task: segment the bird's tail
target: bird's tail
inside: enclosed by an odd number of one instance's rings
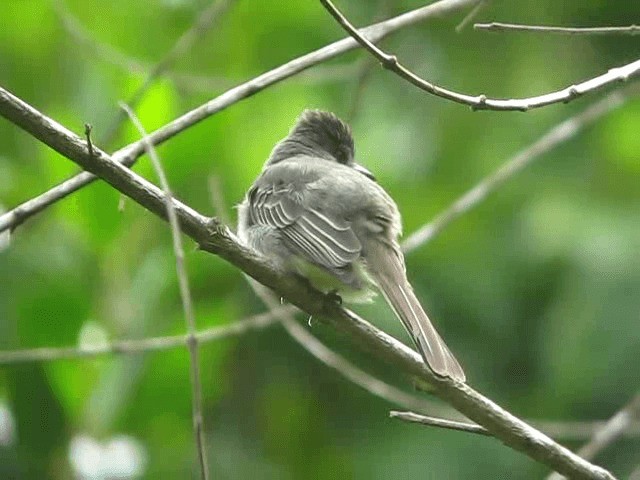
[[[435,374],[461,382],[465,382],[465,374],[460,365],[437,332],[415,295],[411,286],[407,280],[402,253],[395,247],[379,242],[372,242],[368,246],[367,259],[368,269],[379,287],[385,298],[407,330],[421,353],[426,363]]]

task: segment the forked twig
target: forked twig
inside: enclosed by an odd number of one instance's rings
[[[323,5],[342,27],[361,45],[380,61],[381,65],[422,90],[439,97],[469,106],[474,110],[523,111],[527,111],[556,103],[567,103],[587,93],[593,92],[611,84],[621,81],[626,81],[640,73],[640,60],[615,68],[611,69],[606,73],[580,83],[572,85],[560,90],[534,97],[519,99],[492,99],[483,94],[475,96],[460,93],[441,87],[422,78],[400,63],[396,56],[385,52],[375,45],[373,39],[367,38],[366,32],[356,29],[349,21],[334,5],[330,0],[319,0]]]

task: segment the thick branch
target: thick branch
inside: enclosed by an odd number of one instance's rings
[[[182,230],[204,249],[225,259],[252,277],[312,316],[322,319],[383,360],[395,365],[400,371],[428,384],[437,395],[471,420],[481,425],[507,445],[571,478],[614,479],[609,472],[586,461],[505,410],[467,385],[436,376],[427,368],[417,353],[348,310],[344,309],[328,297],[300,282],[294,277],[278,271],[263,258],[239,244],[232,233],[213,219],[209,219],[174,199],[172,202]],[[99,176],[112,186],[155,214],[166,220],[165,196],[161,190],[96,148],[93,155],[89,155],[84,141],[71,132],[6,91],[0,88],[0,114],[52,148],[81,166]]]
[[[149,137],[152,144],[158,145],[199,122],[228,107],[265,89],[270,86],[293,76],[313,66],[326,61],[358,47],[358,43],[351,38],[347,37],[284,64],[230,90],[178,118],[155,131]],[[13,229],[38,212],[95,180],[95,176],[87,172],[83,172],[0,216],[0,232],[9,229]],[[377,41],[406,26],[456,11],[475,4],[479,0],[441,0],[430,5],[416,9],[385,21],[374,24],[362,30],[373,41]],[[141,140],[115,152],[112,156],[114,160],[130,167],[144,152],[144,145]]]
[[[591,93],[608,85],[629,80],[640,72],[640,60],[610,70],[606,73],[578,84],[571,85],[561,90],[534,97],[519,99],[490,99],[484,94],[473,96],[452,91],[426,81],[401,64],[395,55],[388,54],[374,44],[375,40],[368,36],[365,30],[357,30],[333,4],[330,0],[319,0],[341,26],[361,45],[380,61],[383,67],[392,71],[413,85],[433,95],[472,107],[472,109],[477,110],[526,111],[556,103],[567,103],[587,93]]]

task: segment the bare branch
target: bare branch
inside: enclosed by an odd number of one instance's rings
[[[325,321],[339,331],[349,336],[356,344],[373,353],[379,358],[396,366],[400,372],[412,376],[416,381],[428,384],[437,395],[468,418],[484,427],[493,435],[509,446],[569,477],[608,480],[615,478],[604,469],[588,462],[505,410],[467,385],[437,376],[426,367],[419,354],[350,311],[343,308],[333,300],[291,275],[287,275],[273,267],[267,260],[239,243],[231,232],[214,219],[210,219],[174,199],[170,199],[182,230],[204,250],[218,255],[312,316]],[[95,147],[91,157],[83,140],[59,124],[0,87],[0,114],[35,137],[82,167],[93,172],[115,188],[158,216],[166,219],[165,195],[161,190]]]
[[[81,52],[89,56],[92,60],[96,58],[130,73],[148,75],[155,67],[152,63],[124,53],[109,45],[101,42],[69,11],[63,0],[52,0],[54,9],[67,33],[78,43],[82,45]],[[209,95],[213,91],[231,88],[236,82],[224,75],[200,74],[173,70],[173,66],[169,66],[160,75],[171,80],[179,90],[191,93],[203,93]],[[311,83],[327,82],[346,79],[356,70],[357,65],[350,64],[327,66],[305,72],[295,78],[301,81]],[[130,99],[128,104],[132,104]]]
[[[69,347],[53,348],[49,347],[8,351],[0,351],[0,366],[38,362],[48,362],[60,360],[73,360],[110,355],[133,355],[175,349],[187,346],[188,335],[176,335],[174,336],[153,337],[137,340],[122,340],[109,343],[80,348],[76,347]],[[277,320],[273,311],[257,315],[226,325],[209,328],[197,333],[196,337],[199,344],[209,343],[233,336],[238,336],[255,329],[262,329],[274,324]],[[292,305],[278,309],[294,312]]]
[[[605,27],[572,27],[542,26],[493,22],[489,23],[478,23],[474,24],[474,29],[492,32],[517,32],[540,33],[545,33],[569,35],[621,35],[633,35],[640,34],[640,26],[633,25],[627,26]]]
[[[431,241],[451,223],[477,206],[502,185],[543,155],[562,143],[573,137],[584,128],[623,104],[630,97],[624,92],[616,91],[590,106],[581,113],[562,122],[554,127],[535,142],[518,153],[460,197],[430,222],[420,228],[404,240],[403,245],[404,252],[410,252]]]
[[[205,480],[209,479],[204,433],[202,407],[202,389],[197,338],[197,330],[188,276],[184,262],[184,252],[178,220],[172,200],[173,196],[165,173],[158,155],[153,145],[148,139],[148,135],[141,122],[130,108],[122,102],[121,107],[128,115],[145,142],[145,148],[163,189],[168,221],[171,229],[174,252],[176,260],[176,269],[187,330],[187,344],[190,356],[190,365],[192,392],[192,418],[200,468],[201,478]],[[88,140],[89,156],[93,156],[91,144]]]
[[[185,55],[199,39],[207,33],[221,16],[225,13],[235,0],[213,0],[208,7],[203,10],[189,29],[181,35],[164,57],[153,67],[142,84],[136,90],[126,102],[131,108],[135,108],[144,97],[149,88],[154,84],[155,80],[166,72],[174,63]],[[109,145],[113,140],[126,116],[122,110],[119,110],[103,139],[104,145]]]
[[[591,437],[606,428],[609,422],[599,421],[549,421],[527,420],[553,438],[559,438],[575,440],[580,440],[586,437]],[[451,420],[428,417],[412,412],[403,412],[391,411],[391,417],[410,422],[419,423],[432,426],[443,426],[434,424],[443,420],[446,422]],[[618,435],[630,438],[635,438],[640,436],[640,423],[637,419],[633,420],[625,426],[627,427],[620,430]],[[481,427],[476,424],[466,422],[452,421],[455,423],[464,425],[463,429],[469,428],[472,433],[480,433],[486,435],[492,435]],[[576,453],[580,454],[580,450]]]
[[[232,225],[232,222],[227,210],[227,206],[224,197],[222,189],[222,183],[220,177],[217,175],[211,175],[208,179],[208,188],[211,199],[212,206],[214,207],[214,215],[220,219],[222,223],[228,226]]]
[[[578,450],[577,454],[588,460],[593,459],[599,453],[623,435],[626,430],[636,421],[640,418],[640,393],[637,393],[632,400],[613,416],[601,429],[596,431],[591,440]],[[547,480],[559,480],[564,477],[554,472],[547,477]]]
[[[455,421],[431,417],[410,412],[390,411],[390,418],[396,418],[403,421],[411,423],[418,423],[422,425],[432,426],[440,428],[455,430],[488,436],[492,435],[484,428],[476,424]]]
[[[230,90],[189,112],[151,133],[150,140],[155,145],[160,144],[199,122],[242,100],[307,69],[358,47],[357,42],[348,37],[290,61]],[[10,211],[0,216],[0,232],[10,229],[14,229],[26,220],[51,205],[95,180],[95,176],[84,171],[40,195],[27,201]],[[402,28],[429,19],[448,14],[474,4],[479,0],[441,0],[430,5],[410,11],[385,21],[374,24],[363,30],[371,40],[377,41]],[[144,152],[143,142],[139,141],[119,150],[113,154],[113,160],[130,167]]]
[[[374,63],[369,61],[361,65],[356,76],[356,84],[352,94],[349,108],[347,116],[348,122],[352,123],[355,119],[363,103],[364,92],[369,81],[375,65]]]
[[[560,90],[534,97],[519,99],[490,99],[486,95],[472,96],[455,92],[426,81],[401,64],[395,55],[388,54],[374,44],[375,40],[371,38],[367,38],[366,31],[356,29],[334,5],[330,0],[319,0],[328,11],[345,30],[363,47],[379,60],[384,68],[388,69],[415,86],[433,95],[462,104],[470,106],[474,110],[526,111],[556,103],[567,103],[585,94],[593,92],[611,84],[626,81],[640,73],[640,60],[610,70],[606,73],[578,84],[572,85]]]
[[[555,421],[530,419],[529,421],[537,428],[543,431],[553,438],[562,438],[566,440],[581,440],[592,437],[596,432],[605,426],[607,422],[602,420],[573,420]],[[635,420],[623,433],[623,437],[628,438],[636,438],[640,437],[640,420]]]
[[[64,0],[52,0],[52,6],[66,32],[84,47],[79,50],[89,53],[94,57],[98,57],[106,60],[106,61],[127,71],[135,73],[145,73],[150,67],[150,65],[129,56],[108,45],[103,44],[95,40],[87,29],[81,25],[79,21],[71,14]]]

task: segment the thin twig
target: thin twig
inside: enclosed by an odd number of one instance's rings
[[[600,421],[542,421],[531,419],[528,421],[553,438],[560,438],[568,440],[579,440],[591,437],[606,427],[608,422]],[[430,418],[422,422],[422,415],[411,412],[391,412],[393,418],[397,417],[407,421],[413,421],[417,423],[423,423],[427,425],[439,426],[441,425],[434,425]],[[640,434],[640,422],[636,420],[626,426],[628,427],[619,433],[626,438],[637,438]],[[479,433],[490,435],[486,430],[476,424],[465,422],[461,422],[470,428],[480,430],[472,433]]]
[[[81,52],[87,53],[93,58],[97,57],[102,59],[129,72],[136,73],[143,73],[150,69],[150,65],[142,61],[129,56],[110,46],[99,42],[93,38],[91,33],[84,27],[80,23],[70,12],[64,0],[52,0],[52,6],[66,32],[70,35],[78,42],[82,44]]]
[[[54,8],[65,30],[74,40],[82,45],[80,52],[88,56],[93,60],[97,58],[111,65],[133,74],[141,74],[147,76],[154,68],[153,64],[130,55],[98,40],[68,9],[62,0],[52,0]],[[231,88],[236,82],[227,76],[221,75],[210,75],[176,71],[170,65],[161,75],[172,81],[179,90],[191,93],[201,93],[209,95],[214,91]],[[294,78],[300,81],[309,84],[321,83],[342,80],[349,77],[355,70],[356,65],[350,64],[325,66],[305,72]]]
[[[354,89],[350,96],[351,98],[349,109],[347,117],[349,123],[353,123],[359,110],[362,107],[365,89],[371,77],[371,75],[375,66],[375,63],[371,61],[367,61],[360,67],[356,77],[356,84]]]
[[[602,429],[606,425],[607,421],[599,420],[566,420],[560,421],[532,419],[526,420],[553,438],[559,438],[576,441],[591,438],[597,431]],[[635,420],[623,433],[624,438],[636,438],[640,437],[640,420]]]
[[[177,275],[187,330],[187,344],[190,356],[190,366],[192,390],[192,418],[202,480],[209,480],[203,422],[202,403],[202,384],[201,384],[196,322],[193,307],[188,277],[184,261],[184,251],[178,218],[172,201],[173,195],[159,157],[153,145],[148,139],[148,135],[142,124],[135,114],[128,105],[121,103],[121,107],[127,114],[145,142],[146,150],[158,177],[163,191],[168,219],[171,231],[176,264]]]
[[[430,386],[437,395],[469,419],[484,427],[506,445],[569,477],[604,480],[613,480],[613,476],[604,469],[583,459],[522,420],[511,414],[467,385],[438,376],[428,369],[418,353],[308,285],[274,267],[268,260],[239,243],[235,236],[215,219],[206,217],[176,199],[170,199],[183,231],[197,243],[201,249],[218,255],[312,316],[322,320],[344,334],[349,335],[355,344],[373,353],[379,358],[397,367],[400,372],[413,377],[415,381]],[[161,218],[167,219],[167,196],[163,191],[97,148],[90,158],[84,141],[67,129],[0,87],[0,114],[36,138],[79,165],[97,175],[116,189]]]
[[[235,0],[213,0],[210,5],[201,12],[191,27],[180,36],[170,49],[158,63],[154,65],[143,82],[125,103],[132,108],[136,108],[139,103],[144,97],[146,93],[159,77],[172,67],[175,62],[184,57],[187,52],[192,48],[194,44],[208,32],[216,22],[229,8]],[[107,128],[102,144],[109,145],[113,140],[117,134],[122,123],[126,116],[122,110],[119,110],[110,126]]]
[[[640,418],[640,393],[637,393],[628,404],[619,411],[599,430],[597,430],[589,442],[582,446],[577,452],[581,457],[590,460],[596,457],[596,455],[606,448],[623,435],[630,426]],[[561,480],[563,476],[554,472],[547,477],[547,480]]]
[[[295,75],[311,67],[324,62],[358,47],[358,43],[348,37],[292,60],[272,70],[266,72],[228,91],[178,118],[150,134],[150,139],[155,146],[164,142],[199,122],[254,94]],[[29,200],[0,216],[0,232],[10,229],[14,229],[25,221],[54,203],[94,181],[97,177],[87,172],[83,172]],[[372,41],[377,41],[402,28],[425,20],[448,14],[475,4],[479,0],[441,0],[430,5],[413,10],[382,22],[377,23],[363,30]],[[138,141],[119,150],[112,155],[114,160],[130,167],[145,150],[142,142]]]
[[[488,4],[490,0],[481,0],[463,19],[455,28],[456,33],[460,33],[470,22],[474,20],[477,16]]]
[[[479,23],[474,24],[474,29],[492,32],[518,32],[541,33],[547,33],[569,35],[621,35],[633,35],[640,34],[640,26],[635,25],[610,27],[572,27],[544,26],[516,24],[497,22]]]
[[[441,428],[461,431],[469,433],[478,434],[488,436],[493,436],[486,429],[476,424],[449,420],[431,417],[410,412],[390,411],[389,418],[396,418],[402,421]]]
[[[347,116],[345,117],[350,125],[355,119],[362,106],[366,87],[370,79],[376,65],[375,59],[365,58],[358,66],[356,77],[356,83],[353,91],[350,96],[351,98]],[[379,8],[379,16],[383,18],[390,13],[390,9],[389,0],[385,0]]]
[[[431,241],[451,223],[477,206],[501,186],[537,159],[557,146],[573,137],[580,131],[606,114],[621,106],[630,96],[622,92],[616,91],[590,106],[582,112],[575,116],[563,121],[554,127],[532,144],[519,152],[465,193],[431,221],[406,238],[402,244],[404,252],[408,253]]]
[[[149,352],[170,350],[188,346],[188,335],[175,335],[171,336],[154,337],[135,340],[121,340],[108,343],[79,347],[53,347],[0,351],[0,366],[38,362],[49,362],[61,360],[73,360],[110,355],[129,355],[144,354]],[[278,321],[272,312],[268,312],[249,317],[226,325],[209,328],[196,333],[198,344],[204,344],[235,336],[241,335],[251,330],[267,328]],[[285,311],[294,312],[294,306],[279,307]]]
[[[222,183],[220,177],[217,175],[211,175],[208,179],[208,188],[211,201],[215,211],[215,216],[219,218],[224,225],[231,226],[231,219],[228,213],[226,203],[224,199],[224,194],[222,188]]]
[[[92,125],[88,123],[85,123],[85,137],[86,139],[88,152],[90,156],[93,156],[93,148],[91,136],[92,129]]]
[[[640,60],[610,70],[606,73],[580,83],[572,85],[560,90],[534,97],[519,99],[492,99],[483,94],[477,96],[473,96],[452,91],[431,83],[420,77],[400,63],[395,55],[388,54],[376,46],[373,39],[367,38],[366,32],[355,28],[330,0],[319,0],[323,5],[342,27],[362,46],[381,62],[383,67],[393,72],[416,87],[436,96],[462,104],[470,106],[474,110],[526,111],[556,103],[567,103],[587,93],[593,92],[613,83],[625,81],[640,73]]]

